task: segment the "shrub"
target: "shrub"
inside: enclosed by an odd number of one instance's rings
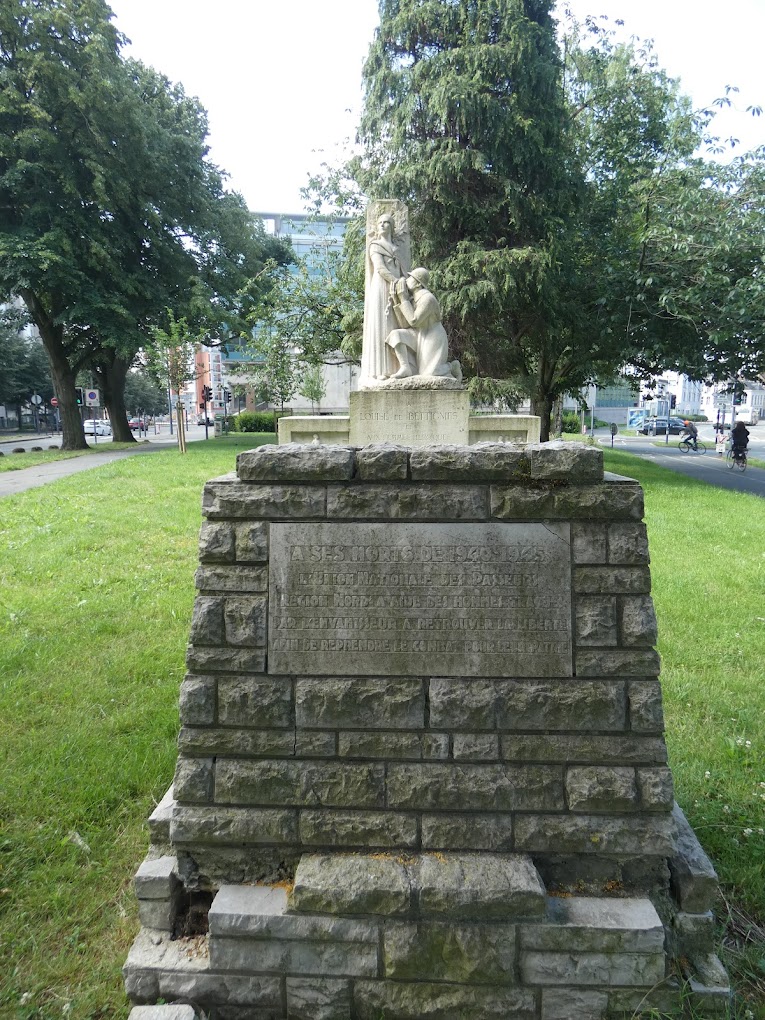
[[[274,433],[276,429],[276,414],[272,411],[259,412],[253,411],[243,411],[230,419],[230,430],[234,432],[247,433]]]
[[[564,411],[562,415],[562,433],[579,433],[581,429],[580,415],[575,411],[569,411]]]

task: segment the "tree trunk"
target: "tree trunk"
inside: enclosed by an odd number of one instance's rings
[[[126,360],[112,350],[101,355],[96,370],[102,390],[104,403],[109,413],[114,441],[121,442],[137,442],[129,426],[124,397],[125,382],[130,365]]]
[[[539,416],[541,420],[540,429],[540,442],[548,442],[550,438],[550,434],[551,416],[553,407],[554,399],[552,395],[548,393],[539,393],[532,398],[532,410],[534,414]]]
[[[75,390],[76,372],[67,359],[63,341],[63,326],[54,323],[33,291],[23,288],[18,291],[38,329],[49,359],[54,390],[58,399],[63,431],[61,450],[74,450],[89,449],[84,434],[80,409],[77,404]]]

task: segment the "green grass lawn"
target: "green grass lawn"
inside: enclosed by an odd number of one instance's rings
[[[47,463],[100,453],[135,450],[139,448],[138,443],[128,443],[110,442],[93,445],[84,450],[63,451],[59,448],[53,449],[48,449],[48,445],[56,445],[40,443],[44,448],[40,451],[21,453],[13,453],[12,444],[6,447],[3,455],[0,459],[0,472],[19,470]]]
[[[191,444],[185,458],[174,449],[133,457],[0,501],[0,1018],[24,1020],[123,1018],[128,1014],[119,971],[138,925],[130,880],[149,843],[145,818],[171,782],[176,757],[177,701],[193,600],[202,486],[208,478],[233,470],[236,452],[275,438],[243,435]],[[710,487],[620,452],[605,451],[608,469],[638,477],[645,486],[655,598],[659,622],[669,746],[678,797],[719,870],[730,909],[729,941],[742,1002],[736,1016],[765,1017],[765,946],[756,927],[765,917],[765,654],[765,504],[758,498]]]

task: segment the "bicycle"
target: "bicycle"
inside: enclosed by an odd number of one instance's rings
[[[705,444],[701,441],[697,439],[695,447],[690,438],[686,438],[679,441],[678,446],[679,450],[684,453],[693,452],[704,454],[707,448]]]
[[[743,472],[746,470],[747,462],[747,454],[745,450],[737,451],[731,449],[726,452],[726,466],[731,470],[736,467]]]

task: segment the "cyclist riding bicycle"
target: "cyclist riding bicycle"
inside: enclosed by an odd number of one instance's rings
[[[684,425],[684,437],[686,432],[687,434],[685,441],[692,446],[694,450],[697,450],[698,431],[694,423],[685,420]]]
[[[731,449],[736,460],[740,459],[742,455],[745,455],[748,446],[749,432],[746,428],[744,422],[738,421],[731,431]]]

